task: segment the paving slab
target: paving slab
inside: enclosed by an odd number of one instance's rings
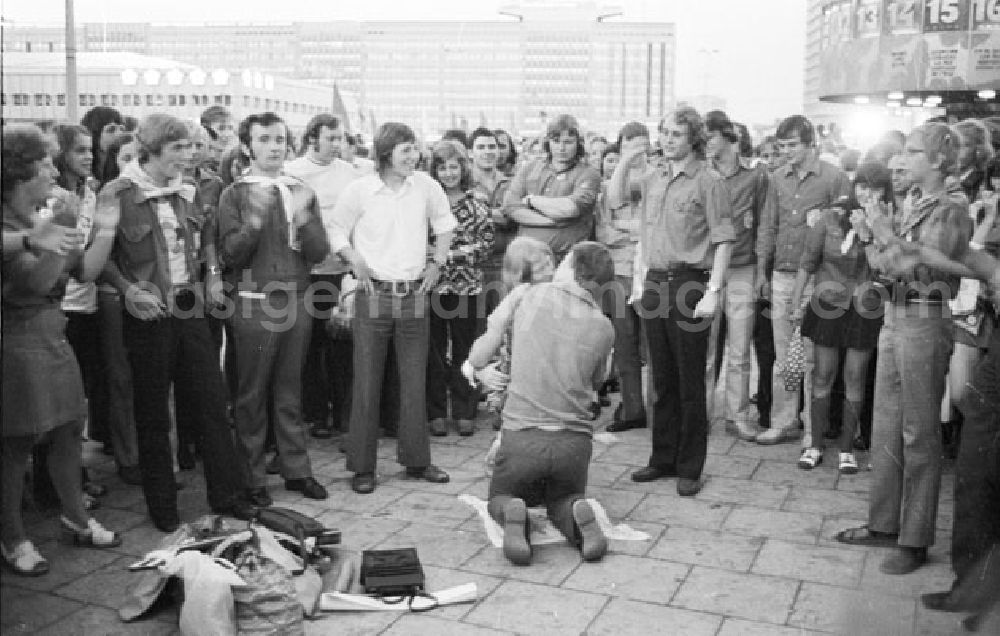
[[[608,596],[550,587],[521,581],[507,581],[476,608],[465,617],[465,622],[503,631],[507,630],[521,633],[576,636],[583,633],[608,602]],[[538,601],[543,598],[547,600],[543,604]]]
[[[726,616],[731,616],[781,625],[786,621],[799,585],[798,581],[782,578],[740,573],[720,569],[695,566],[675,596],[671,605]]]
[[[782,576],[807,581],[814,581],[833,585],[854,586],[860,581],[865,555],[854,551],[833,548],[805,545],[773,539],[769,539],[758,555],[751,571],[756,573]]]
[[[498,577],[556,586],[560,585],[583,561],[578,550],[566,544],[550,544],[539,546],[533,546],[531,566],[522,566],[514,565],[503,556],[502,549],[488,545],[462,565],[463,570],[485,574]]]
[[[802,486],[816,488],[832,489],[838,481],[839,475],[835,467],[831,468],[823,464],[811,470],[804,470],[797,467],[797,458],[790,461],[762,460],[757,470],[753,475],[754,480],[786,486]],[[835,457],[831,460],[829,454],[824,457],[825,461],[836,461]]]
[[[789,487],[743,479],[735,479],[723,477],[710,477],[706,479],[703,489],[696,495],[698,499],[746,505],[753,505],[763,508],[779,509],[788,496]]]
[[[662,562],[625,555],[608,554],[599,562],[582,564],[568,577],[561,587],[652,603],[667,604],[689,572],[690,566],[678,563]]]
[[[430,614],[415,614],[409,613],[402,616],[386,630],[382,632],[382,636],[504,636],[516,633],[510,631],[500,630],[442,619]]]
[[[676,526],[670,526],[649,552],[648,556],[669,561],[714,567],[743,572],[747,572],[764,542],[763,538],[749,537],[733,533]]]
[[[733,618],[726,618],[723,622],[722,627],[716,636],[819,636],[824,633],[795,627],[788,627]]]
[[[615,598],[605,608],[585,632],[589,636],[648,636],[652,634],[675,634],[687,636],[714,636],[721,621],[720,617],[710,614],[654,604],[639,602],[623,598]]]
[[[754,474],[758,467],[760,460],[753,458],[747,458],[733,455],[729,455],[709,453],[706,458],[706,462],[702,473],[706,475],[735,478],[748,479]]]
[[[750,506],[735,507],[723,524],[723,529],[755,537],[773,537],[800,543],[815,544],[821,530],[823,519],[820,515],[806,513],[769,510]]]
[[[805,487],[801,486],[792,486],[786,502],[782,505],[783,510],[798,512],[804,512],[822,515],[826,517],[843,517],[855,519],[867,517],[868,509],[868,499],[866,494]]]
[[[694,498],[682,498],[678,496],[650,494],[629,513],[629,519],[665,524],[708,529],[719,529],[734,507],[732,505],[710,501],[705,501]]]
[[[787,624],[808,629],[845,634],[871,634],[902,635],[911,633],[914,619],[915,601],[896,596],[861,591],[807,582],[802,585]]]
[[[172,624],[165,621],[146,619],[130,623],[124,623],[119,620],[117,611],[96,605],[90,605],[72,613],[36,632],[36,636],[66,636],[72,634],[100,634],[104,636],[170,636],[179,632],[176,620]]]
[[[52,623],[83,608],[84,604],[52,594],[40,594],[31,590],[16,587],[5,583],[0,589],[0,601],[2,608],[0,615],[0,623],[4,634],[32,634]]]

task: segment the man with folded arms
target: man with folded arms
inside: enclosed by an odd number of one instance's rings
[[[613,264],[607,248],[595,242],[578,242],[560,267],[553,282],[516,287],[489,317],[487,332],[475,342],[463,370],[467,377],[487,367],[502,343],[504,334],[511,333],[511,368],[509,378],[501,375],[499,385],[484,377],[491,389],[507,388],[508,396],[503,408],[502,436],[489,489],[488,511],[504,528],[503,554],[516,565],[528,565],[532,559],[526,506],[544,503],[553,523],[589,562],[603,557],[608,542],[596,521],[590,504],[584,499],[595,424],[589,410],[592,392],[606,380],[608,355],[614,342],[614,329],[599,303],[606,285],[615,278]]]
[[[399,368],[401,413],[398,428],[398,460],[410,478],[422,478],[435,484],[449,481],[448,473],[431,464],[429,434],[426,419],[426,374],[429,340],[429,297],[447,259],[456,223],[445,191],[430,175],[415,170],[420,154],[413,131],[403,123],[387,122],[380,127],[374,139],[377,173],[356,180],[344,188],[333,212],[332,249],[349,262],[358,281],[354,322],[354,368],[347,468],[354,473],[352,488],[361,495],[374,492],[379,420],[379,407],[388,343],[394,343]],[[428,230],[437,236],[432,260],[427,262]]]

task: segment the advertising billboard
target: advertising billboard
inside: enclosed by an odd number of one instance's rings
[[[1000,89],[1000,0],[831,0],[823,6],[820,95],[824,98],[863,94],[880,94],[892,91],[931,91]]]

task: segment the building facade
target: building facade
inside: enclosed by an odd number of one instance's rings
[[[204,109],[212,105],[224,106],[240,118],[254,112],[273,111],[280,115],[296,133],[302,132],[311,117],[321,112],[328,112],[335,106],[333,87],[279,77],[248,69],[235,74],[219,69],[208,71],[196,65],[133,53],[106,53],[84,52],[77,55],[79,114],[94,106],[108,106],[138,118],[154,112],[166,112],[182,118],[196,119]],[[64,54],[56,52],[40,53],[4,53],[2,99],[4,121],[65,120],[67,111]]]
[[[654,121],[674,104],[675,32],[673,23],[629,23],[591,2],[544,1],[504,8],[505,18],[489,21],[395,22],[386,21],[265,24],[164,25],[143,23],[82,24],[77,29],[77,49],[90,52],[123,51],[183,61],[208,70],[223,69],[237,75],[245,68],[336,88],[348,108],[351,126],[359,130],[371,130],[379,121],[402,120],[431,138],[449,128],[504,127],[526,136],[540,132],[549,115],[571,112],[589,129],[610,135],[626,120]],[[4,30],[4,52],[57,52],[66,49],[61,29],[15,25]]]

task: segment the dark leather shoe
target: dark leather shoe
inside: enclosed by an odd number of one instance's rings
[[[136,466],[125,466],[119,467],[118,472],[119,477],[125,484],[137,486],[142,485],[142,473],[140,468],[137,464]]]
[[[374,492],[376,483],[374,474],[370,473],[357,473],[352,477],[351,486],[354,491],[359,494],[369,494]]]
[[[186,444],[182,444],[178,450],[177,455],[177,459],[178,465],[181,470],[191,470],[195,468],[195,458],[193,452]]]
[[[265,469],[266,474],[271,475],[276,475],[280,473],[281,469],[281,464],[280,455],[274,454],[271,459],[266,462]]]
[[[898,546],[895,551],[884,559],[880,566],[880,571],[886,574],[895,575],[903,575],[911,573],[927,562],[927,549],[904,546]]]
[[[169,517],[159,518],[153,517],[152,520],[153,525],[159,530],[165,533],[171,533],[177,530],[180,524],[179,518],[175,515]]]
[[[228,515],[240,520],[250,520],[256,516],[257,508],[241,497],[234,499],[230,505],[221,507],[212,507],[212,513],[222,515]]]
[[[328,498],[328,492],[320,483],[310,476],[305,478],[285,480],[285,490],[301,492],[307,498],[318,500],[323,500]]]
[[[446,483],[450,481],[450,476],[443,470],[433,465],[421,468],[407,467],[406,472],[407,476],[413,478],[421,478],[432,483]]]
[[[661,478],[674,476],[673,472],[653,466],[647,466],[632,473],[631,479],[636,482],[650,482]]]
[[[320,439],[328,439],[332,438],[333,434],[332,428],[324,425],[314,424],[311,428],[310,434],[313,438]]]
[[[928,593],[921,595],[921,600],[925,608],[932,610],[947,612],[956,612],[973,611],[973,608],[965,606],[956,600],[955,595],[950,591]]]
[[[677,483],[676,487],[678,495],[685,497],[693,496],[700,492],[702,485],[700,479],[680,478]]]
[[[254,488],[247,491],[247,498],[250,504],[257,507],[268,507],[272,505],[273,501],[266,488]]]
[[[646,417],[627,420],[617,420],[607,426],[605,430],[608,432],[622,432],[633,429],[646,428],[647,424]]]

